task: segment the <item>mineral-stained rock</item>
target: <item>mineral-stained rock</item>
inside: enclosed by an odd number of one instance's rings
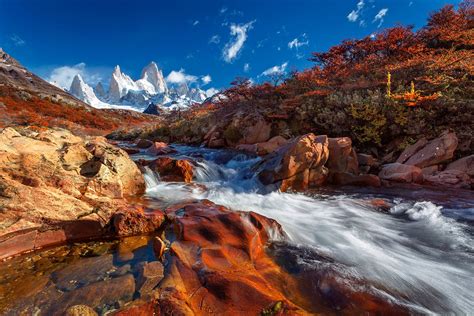
[[[430,141],[425,145],[408,158],[404,164],[416,166],[422,168],[430,166],[444,162],[452,158],[456,149],[458,144],[458,140],[455,133],[451,132],[445,132],[439,137]]]
[[[382,169],[379,174],[379,179],[386,180],[398,182],[415,183],[419,183],[423,181],[423,177],[421,169],[415,166],[402,164],[398,163],[387,164],[382,166]]]
[[[137,290],[140,294],[141,297],[145,296],[150,294],[151,292],[158,284],[164,277],[164,268],[161,262],[157,261],[152,261],[154,262],[150,262],[142,263],[139,267],[138,271],[137,284]]]
[[[304,190],[308,188],[309,182],[310,170],[320,171],[328,159],[328,140],[326,136],[316,136],[313,134],[308,134],[299,137],[291,141],[272,154],[268,155],[260,165],[259,178],[264,185],[281,183],[279,188],[284,191],[288,189],[300,190]],[[317,177],[313,174],[313,179]]]
[[[26,128],[15,130],[11,128],[0,130],[0,210],[0,259],[21,252],[59,243],[104,235],[105,226],[114,212],[126,205],[125,196],[141,194],[145,188],[144,179],[138,168],[124,151],[107,143],[103,137],[80,138],[65,130],[47,129],[39,132]]]
[[[146,213],[140,208],[130,208],[123,210],[119,211],[113,215],[112,222],[115,233],[120,236],[131,236],[151,233],[159,229],[164,222],[165,218],[164,214],[160,211],[155,211],[151,213]]]
[[[66,293],[59,299],[58,306],[51,306],[49,310],[45,311],[44,315],[58,315],[62,314],[70,307],[76,305],[85,303],[92,308],[96,308],[104,304],[113,305],[118,301],[127,302],[132,300],[135,289],[135,278],[130,274],[127,275],[98,282],[93,283]]]
[[[192,182],[194,171],[194,167],[190,160],[184,159],[176,159],[168,157],[162,157],[146,163],[151,169],[159,174],[162,181],[179,182],[184,182],[188,183]]]

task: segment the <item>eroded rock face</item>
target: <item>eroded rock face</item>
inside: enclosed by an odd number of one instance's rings
[[[411,147],[407,148],[408,153],[403,153],[399,160],[404,160],[406,156],[414,152],[404,163],[422,168],[438,164],[453,158],[453,156],[458,144],[458,139],[454,132],[444,132],[441,136],[426,143],[422,140],[421,140]]]
[[[383,180],[393,181],[397,182],[414,183],[420,183],[423,181],[423,177],[422,170],[415,166],[398,163],[387,164],[382,166],[382,169],[379,174],[379,178]]]
[[[162,181],[173,182],[182,182],[191,183],[193,178],[194,172],[194,167],[191,161],[186,159],[177,159],[169,157],[161,157],[150,162],[142,162],[154,171],[158,173]]]
[[[100,234],[114,212],[127,204],[125,197],[143,193],[145,188],[144,179],[138,168],[125,151],[107,143],[103,137],[80,138],[65,130],[44,130],[39,132],[28,129],[17,131],[11,128],[0,130],[0,207],[2,211],[0,217],[0,258],[20,252],[54,243],[59,243],[72,239],[88,238]]]
[[[319,177],[316,175],[324,175],[323,167],[328,159],[329,152],[328,145],[328,138],[325,136],[316,136],[313,134],[308,134],[299,137],[291,141],[272,154],[266,157],[261,164],[261,169],[258,175],[261,182],[266,185],[273,184],[278,184],[281,190],[285,191],[289,189],[300,190],[304,190],[308,188],[310,180],[310,173],[313,180]]]
[[[289,278],[271,259],[265,252],[265,246],[271,233],[277,235],[282,233],[279,225],[274,221],[253,213],[234,212],[208,202],[204,201],[200,203],[191,204],[168,210],[168,216],[172,218],[176,239],[171,245],[170,253],[169,272],[160,285],[160,303],[163,311],[183,311],[185,315],[192,314],[243,314],[258,315],[265,309],[280,301],[283,303],[282,312],[298,314],[303,312],[286,298],[283,289],[283,284],[289,288],[294,285]]]

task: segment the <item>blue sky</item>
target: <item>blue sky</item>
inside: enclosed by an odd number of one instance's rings
[[[397,24],[409,24],[419,27],[424,24],[429,13],[449,3],[456,4],[461,1],[427,0],[265,0],[213,1],[209,0],[155,1],[136,0],[132,1],[119,0],[109,1],[81,0],[0,0],[0,46],[37,74],[47,79],[69,80],[68,74],[80,72],[91,85],[99,81],[107,81],[114,66],[119,64],[124,72],[137,80],[143,67],[151,61],[156,61],[166,76],[172,71],[181,79],[206,87],[224,88],[237,76],[249,77],[256,81],[264,80],[266,74],[276,71],[288,71],[312,66],[307,59],[312,51],[322,51],[346,38],[359,38]]]

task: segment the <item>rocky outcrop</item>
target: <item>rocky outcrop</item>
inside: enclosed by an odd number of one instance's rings
[[[103,137],[80,138],[64,130],[44,130],[39,132],[28,129],[17,130],[6,128],[0,132],[0,210],[0,258],[6,257],[21,252],[57,243],[102,235],[106,225],[114,213],[127,205],[126,197],[140,195],[145,191],[144,179],[139,169],[124,151],[108,143]]]
[[[253,144],[243,144],[236,146],[236,149],[244,151],[261,156],[265,156],[266,155],[274,152],[284,145],[288,143],[288,140],[281,136],[276,136],[265,142]]]
[[[397,182],[414,183],[421,183],[423,180],[422,170],[418,167],[410,165],[407,165],[399,163],[394,163],[390,164],[382,165],[382,169],[378,175],[380,179],[385,180]]]
[[[458,140],[455,133],[451,132],[445,132],[439,137],[428,142],[426,140],[422,139],[413,145],[408,147],[402,154],[397,161],[410,165],[416,166],[422,168],[438,164],[452,159],[458,144]]]
[[[272,154],[268,155],[259,166],[259,171],[258,176],[261,182],[266,185],[272,184],[278,186],[283,192],[289,189],[298,190],[304,190],[309,187],[310,177],[310,173],[312,179],[317,179],[319,174],[324,177],[325,170],[323,171],[324,166],[328,158],[329,153],[327,136],[316,136],[312,133],[299,137],[291,141]],[[323,178],[318,182],[324,182]]]

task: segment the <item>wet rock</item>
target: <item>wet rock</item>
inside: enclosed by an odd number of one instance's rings
[[[112,220],[114,231],[118,236],[132,236],[151,233],[159,229],[164,222],[165,218],[164,214],[160,211],[155,211],[151,213],[144,214],[146,213],[140,208],[135,208],[129,209],[122,210],[114,214]]]
[[[186,315],[193,313],[218,314],[246,314],[257,315],[276,302],[282,301],[290,314],[303,312],[288,300],[284,293],[295,289],[290,279],[271,259],[265,252],[265,246],[271,234],[276,237],[282,233],[280,226],[274,221],[254,213],[234,212],[206,201],[167,210],[172,220],[177,239],[172,242],[170,251],[169,272],[160,284],[160,298],[159,302],[162,312],[180,310]]]
[[[93,309],[86,305],[75,305],[70,307],[66,310],[66,311],[65,315],[68,316],[98,316],[98,315]]]
[[[352,147],[352,142],[350,138],[346,137],[340,137],[338,138],[329,138],[328,140],[329,156],[326,167],[327,166],[330,172],[345,172],[354,174],[358,174],[358,162],[357,155],[355,151]]]
[[[107,315],[116,316],[144,316],[157,315],[161,315],[160,311],[160,307],[155,300],[147,301],[136,300],[116,311],[111,312],[111,313]],[[175,311],[171,311],[170,315],[181,315]]]
[[[265,185],[281,183],[279,185],[282,190],[292,189],[297,190],[304,190],[308,188],[309,184],[309,178],[311,171],[316,172],[321,171],[328,158],[328,140],[326,136],[316,136],[313,134],[308,134],[299,137],[291,141],[272,154],[266,157],[260,165],[260,170],[258,174],[260,181]],[[317,177],[313,173],[313,179]]]
[[[266,155],[276,151],[277,150],[282,146],[288,143],[288,140],[281,136],[276,136],[265,142],[256,144],[257,149],[256,150],[258,155]]]
[[[154,237],[153,240],[153,248],[155,255],[158,260],[162,260],[164,253],[165,252],[167,247],[165,243],[162,239],[158,237]]]
[[[430,141],[420,148],[404,162],[406,163],[404,164],[416,166],[422,168],[438,164],[446,161],[452,158],[456,149],[458,144],[458,140],[454,132],[444,132],[440,137]]]
[[[146,149],[152,146],[153,146],[153,142],[149,140],[145,139],[139,139],[136,143],[136,147],[140,148],[141,149]]]
[[[208,145],[209,148],[222,148],[226,146],[225,140],[220,138],[214,137],[209,140]]]
[[[53,273],[51,277],[52,280],[58,289],[69,291],[82,286],[99,281],[103,280],[107,277],[109,272],[115,270],[113,263],[113,254],[96,257],[82,258],[70,264],[64,268]]]
[[[149,241],[149,236],[131,236],[133,237],[128,237],[121,239],[118,245],[117,250],[117,256],[120,261],[126,261],[133,260],[134,256],[133,252],[137,249],[144,247],[146,247]]]
[[[148,262],[141,264],[138,270],[137,285],[137,290],[140,294],[141,297],[143,297],[150,294],[155,287],[157,286],[164,276],[164,268],[161,262],[157,261]]]
[[[422,170],[416,166],[408,165],[397,163],[387,164],[382,166],[382,169],[379,174],[379,178],[383,180],[393,181],[397,182],[416,183],[420,183],[423,181],[423,177]]]
[[[60,299],[60,307],[53,307],[48,311],[46,311],[46,315],[57,314],[61,314],[61,310],[65,311],[70,307],[75,305],[87,303],[87,305],[94,309],[104,305],[114,305],[117,301],[127,302],[132,300],[135,289],[135,280],[132,275],[128,274],[128,275],[110,279],[100,282],[93,283],[64,294]]]
[[[184,159],[176,159],[168,157],[161,157],[148,163],[148,165],[151,169],[159,174],[162,181],[175,182],[182,182],[191,183],[193,178],[194,172],[194,167],[190,160]]]

